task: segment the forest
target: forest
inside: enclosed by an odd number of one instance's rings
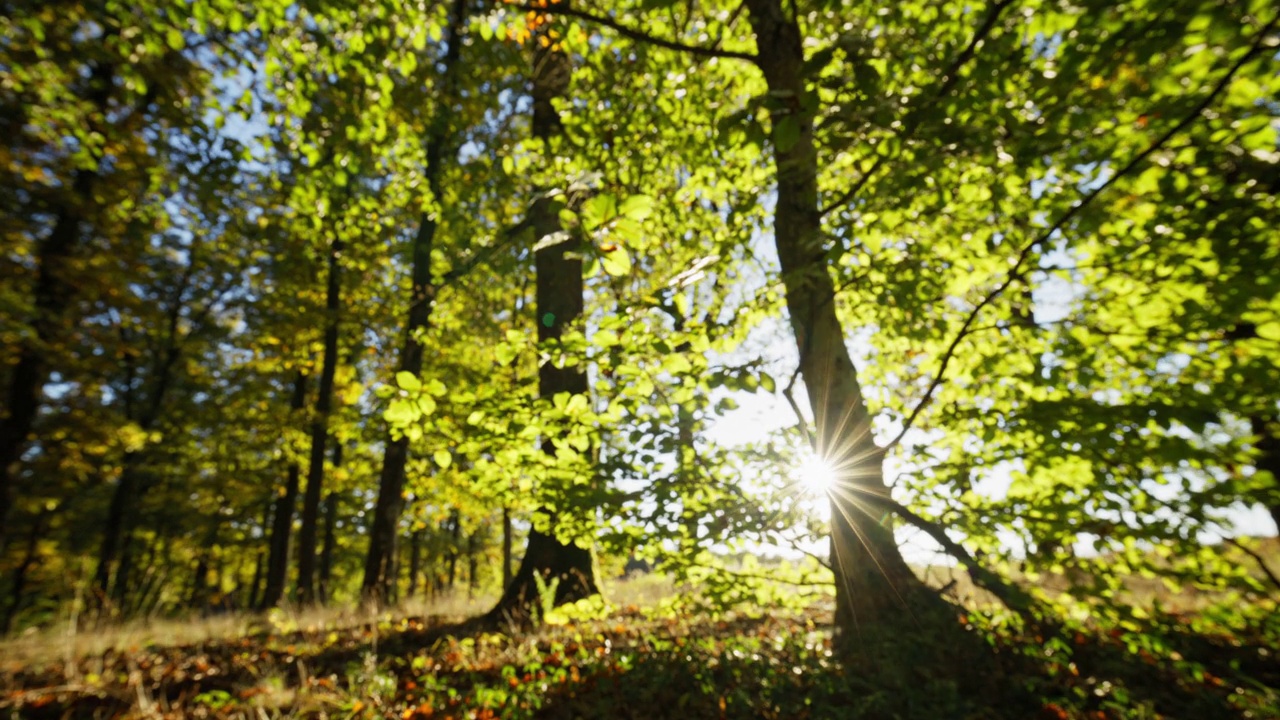
[[[1280,717],[1280,196],[1280,9],[1271,0],[184,0],[0,0],[0,716],[16,718],[989,718],[1063,720]]]

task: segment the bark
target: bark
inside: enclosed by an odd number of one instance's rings
[[[448,522],[450,542],[448,556],[447,586],[450,593],[455,590],[457,569],[457,564],[459,553],[460,527],[460,515],[456,508],[452,512]]]
[[[395,563],[405,480],[405,469],[409,455],[408,438],[387,438],[383,466],[380,474],[378,497],[374,509],[361,593],[367,601],[387,603],[393,601],[396,581]],[[426,160],[424,177],[434,199],[442,199],[441,172],[451,131],[450,126],[461,47],[461,36],[468,17],[467,0],[454,0],[451,10],[437,110],[424,137]],[[398,370],[419,375],[423,364],[423,348],[415,339],[415,333],[429,325],[435,291],[430,265],[438,223],[435,214],[423,213],[412,247],[412,294]]]
[[[11,579],[10,600],[5,612],[3,624],[0,628],[0,633],[6,633],[10,631],[15,620],[22,607],[27,575],[37,562],[39,558],[38,547],[39,540],[44,531],[46,522],[51,514],[47,511],[42,511],[35,518],[27,537],[27,541],[22,562],[14,571]]]
[[[550,526],[548,532],[541,532],[536,525],[530,529],[527,550],[517,572],[488,617],[496,619],[521,619],[529,616],[529,610],[538,603],[538,575],[547,584],[556,584],[555,605],[570,602],[600,593],[591,548],[560,541],[555,534],[556,516],[549,511],[539,510]],[[536,321],[540,343],[558,339],[583,313],[583,263],[579,251],[580,240],[576,239],[540,249],[535,253],[536,291]],[[552,102],[567,90],[572,70],[570,58],[553,46],[534,52],[532,132],[549,147],[562,131],[561,122]],[[539,369],[539,390],[541,398],[549,398],[561,392],[585,395],[588,391],[587,375],[582,365],[560,368],[545,362]],[[529,218],[535,238],[539,240],[562,230],[557,203],[543,194],[530,207]],[[554,449],[549,441],[543,444],[544,451],[554,455]]]
[[[264,577],[264,569],[265,553],[260,548],[256,554],[255,567],[248,600],[246,608],[259,608],[259,595]],[[268,534],[268,529],[271,525],[276,502],[272,500],[267,501],[261,526],[263,532],[263,536],[268,538],[268,546],[271,540]]]
[[[336,492],[329,492],[325,501],[325,508],[324,535],[319,562],[317,585],[318,600],[323,604],[328,603],[332,571],[332,559],[336,540],[335,536],[338,496]],[[340,456],[335,447],[334,462],[340,462]]]
[[[511,514],[509,507],[503,507],[502,568],[502,590],[505,591],[510,585],[513,578],[512,566],[513,562],[513,530]]]
[[[918,580],[902,558],[890,527],[881,522],[882,513],[868,511],[867,497],[888,497],[882,470],[883,454],[872,438],[869,414],[835,309],[833,282],[828,271],[822,233],[817,184],[817,159],[812,111],[807,109],[801,32],[796,22],[787,16],[778,0],[745,0],[756,36],[759,66],[779,107],[774,110],[774,146],[777,182],[774,234],[784,284],[788,311],[817,433],[818,450],[839,473],[839,482],[831,494],[831,553],[837,591],[835,620],[838,632],[847,634],[859,627],[881,627],[913,617],[912,605],[934,606],[942,601]]]
[[[341,243],[335,240],[329,251],[326,297],[326,322],[324,335],[322,367],[311,430],[311,446],[307,484],[304,497],[299,536],[298,576],[297,597],[300,605],[310,605],[316,601],[315,575],[320,505],[323,489],[326,447],[338,353],[339,314],[341,298],[340,265]]]
[[[261,587],[264,565],[264,553],[260,549],[255,556],[254,570],[249,588],[249,595],[245,607],[248,608],[254,608],[258,607],[258,598]]]
[[[479,528],[469,535],[467,551],[468,553],[468,599],[474,599],[478,584],[477,580],[478,568]]]
[[[409,599],[415,596],[418,591],[418,581],[420,577],[421,567],[421,548],[423,531],[419,530],[414,532],[411,536],[409,565],[408,572],[408,586],[405,597]]]
[[[300,470],[297,462],[291,460],[287,469],[284,492],[276,501],[270,540],[264,593],[259,608],[266,609],[278,605],[283,598],[287,581],[290,538],[299,486]],[[290,407],[294,413],[305,408],[306,388],[306,376],[300,372],[296,376]]]

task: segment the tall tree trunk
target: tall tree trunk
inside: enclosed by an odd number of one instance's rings
[[[140,469],[141,455],[137,452],[127,452],[123,459],[120,479],[115,487],[104,526],[95,581],[98,590],[104,598],[108,596],[110,580],[118,548],[129,541],[133,526],[132,520],[146,491]],[[152,375],[154,382],[150,396],[136,419],[139,428],[145,432],[150,431],[159,421],[173,377],[173,372],[182,353],[179,336],[185,296],[195,270],[195,258],[191,255],[167,312],[166,335],[162,353],[156,358]],[[114,587],[110,588],[110,596],[122,605],[127,594],[130,567],[123,561],[129,559],[125,554],[115,576]],[[125,407],[132,408],[132,404],[127,398]],[[128,395],[134,391],[131,384]]]
[[[260,607],[259,596],[264,576],[264,569],[265,553],[260,547],[256,554],[255,567],[248,600],[246,607],[251,609]],[[269,546],[272,541],[269,531],[272,521],[276,501],[268,500],[265,507],[262,525],[263,537],[267,539]]]
[[[1280,536],[1280,430],[1277,426],[1277,418],[1273,416],[1255,415],[1250,418],[1251,429],[1254,435],[1258,437],[1257,447],[1258,455],[1256,462],[1256,469],[1270,473],[1272,479],[1270,484],[1259,499],[1268,511]]]
[[[550,522],[550,532],[541,532],[536,525],[530,529],[527,549],[519,569],[490,614],[494,618],[523,618],[538,600],[537,575],[547,583],[556,585],[555,604],[570,602],[599,593],[591,548],[559,541],[554,531],[557,519],[548,510],[540,510]],[[537,250],[535,254],[536,291],[536,321],[540,343],[556,339],[583,314],[584,300],[583,263],[579,253],[580,239],[574,239]],[[533,84],[532,132],[548,149],[564,131],[552,101],[566,93],[572,73],[571,59],[555,45],[535,43],[532,78]],[[551,363],[543,363],[539,369],[539,392],[541,397],[549,398],[561,392],[585,395],[589,391],[585,369],[582,365],[559,368]],[[538,240],[562,231],[558,204],[543,193],[532,205],[529,212],[530,223]],[[549,438],[543,445],[544,451],[555,454]]]
[[[73,176],[69,196],[61,203],[49,234],[37,242],[35,254],[34,314],[31,320],[32,336],[24,338],[19,347],[17,361],[9,378],[4,415],[0,419],[0,548],[4,548],[6,531],[19,469],[19,462],[26,449],[40,407],[42,393],[50,371],[50,349],[67,324],[66,314],[76,300],[76,284],[67,277],[73,259],[82,242],[83,226],[90,216],[94,198],[94,189],[99,177],[96,171],[80,169]],[[114,64],[98,63],[92,69],[86,98],[96,109],[104,121],[108,118],[109,99],[115,86],[116,73]]]
[[[260,608],[265,609],[278,605],[283,597],[287,581],[290,538],[299,486],[300,470],[297,461],[290,460],[287,470],[284,492],[276,501],[272,526],[264,590]],[[289,408],[295,413],[305,407],[306,391],[306,375],[298,371]]]
[[[420,576],[421,564],[421,550],[423,531],[419,530],[411,533],[410,546],[410,554],[407,583],[408,585],[405,597],[407,599],[413,598],[418,591],[418,580]]]
[[[460,512],[455,508],[452,512],[448,521],[450,548],[447,556],[448,560],[447,582],[448,590],[452,595],[456,584],[457,564],[460,548]]]
[[[326,323],[324,335],[322,367],[311,430],[311,446],[307,484],[304,497],[299,540],[297,595],[299,604],[310,605],[316,601],[315,573],[320,503],[323,491],[324,469],[329,420],[338,355],[339,314],[341,297],[340,276],[340,255],[343,245],[335,239],[330,246],[326,298]]]
[[[335,536],[337,512],[339,497],[336,492],[331,491],[327,495],[325,501],[324,524],[324,534],[319,562],[317,585],[318,599],[323,604],[327,604],[330,599],[333,553],[336,541]],[[335,451],[335,462],[340,460],[340,455]]]
[[[505,593],[506,588],[510,585],[513,578],[513,528],[510,507],[503,507],[502,564],[502,589]]]
[[[467,544],[468,562],[468,599],[474,599],[477,588],[478,554],[479,546],[478,542],[480,529],[478,528],[469,535]]]
[[[121,474],[114,490],[103,527],[103,531],[94,583],[95,593],[101,602],[106,603],[111,591],[114,566],[121,542],[125,535],[125,516],[130,500],[136,496],[139,482],[135,453],[129,452],[124,456],[121,467]]]
[[[908,607],[919,605],[937,608],[941,600],[920,582],[904,561],[890,527],[880,522],[881,512],[869,512],[864,497],[888,495],[883,479],[883,454],[871,435],[871,420],[836,312],[834,285],[827,267],[817,187],[817,154],[814,141],[814,122],[804,78],[802,36],[797,22],[784,11],[780,0],[745,0],[757,45],[757,60],[773,96],[784,106],[773,113],[773,136],[777,181],[774,235],[785,288],[787,308],[822,455],[838,472],[838,481],[830,496],[832,533],[831,554],[837,589],[835,618],[837,630],[846,635],[858,627],[887,627],[915,615]]]
[[[38,546],[40,537],[44,531],[46,522],[50,515],[50,511],[44,510],[37,514],[28,533],[26,546],[22,562],[14,571],[11,579],[10,600],[5,612],[3,623],[0,627],[0,633],[6,633],[10,631],[13,623],[22,607],[27,575],[39,559]]]
[[[396,583],[395,562],[409,445],[407,437],[387,438],[377,500],[375,505],[361,593],[367,601],[388,602],[393,598]],[[440,202],[443,196],[441,178],[446,146],[451,136],[451,119],[455,95],[455,83],[462,43],[462,32],[468,19],[467,0],[454,0],[451,10],[437,108],[424,138],[426,161],[424,176],[434,202]],[[418,331],[428,326],[436,290],[431,273],[431,259],[438,224],[435,213],[423,213],[412,246],[412,292],[399,367],[400,371],[419,376],[423,363],[423,348],[415,338]]]

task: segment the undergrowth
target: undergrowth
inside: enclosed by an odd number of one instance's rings
[[[558,609],[538,631],[526,634],[434,617],[383,617],[341,628],[266,628],[254,634],[183,645],[111,648],[77,657],[34,664],[3,663],[3,717],[328,718],[911,718],[1118,718],[1280,718],[1280,675],[1274,655],[1280,639],[1274,603],[1260,603],[1247,610],[1224,608],[1188,615],[1151,613],[1109,622],[1077,622],[1055,637],[1027,634],[1007,618],[973,612],[956,618],[990,647],[991,661],[979,681],[964,672],[943,672],[920,658],[947,652],[922,635],[879,639],[878,658],[890,657],[892,668],[867,669],[833,654],[827,606],[795,612],[716,613],[652,607]]]

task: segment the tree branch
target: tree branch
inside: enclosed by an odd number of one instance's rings
[[[725,50],[714,47],[690,45],[677,41],[657,37],[623,23],[608,16],[596,14],[589,11],[566,6],[563,2],[544,6],[539,6],[516,2],[506,2],[507,7],[531,12],[566,15],[606,27],[631,40],[697,56],[744,60],[753,62],[757,59],[754,53]]]
[[[1280,589],[1280,578],[1270,568],[1265,559],[1260,554],[1233,538],[1228,537],[1224,537],[1223,540],[1246,554],[1253,559],[1269,580],[1276,589]]]
[[[899,516],[915,527],[924,532],[964,566],[977,586],[991,593],[1026,620],[1031,621],[1036,602],[1029,593],[983,566],[961,545],[947,536],[941,526],[922,517],[886,495],[867,493],[858,496]]]
[[[1094,200],[1164,146],[1176,135],[1191,126],[1226,88],[1241,68],[1264,50],[1266,40],[1280,19],[1279,14],[1258,32],[1250,49],[1236,61],[1210,92],[1185,117],[1155,140],[1103,183],[1078,200],[1048,228],[1020,251],[1013,266],[1008,272],[1007,277],[975,306],[942,356],[937,374],[920,401],[905,421],[901,430],[885,448],[886,452],[899,444],[931,401],[934,394],[944,381],[946,372],[961,342],[973,333],[973,325],[979,314],[1013,284],[1022,278],[1026,272],[1024,268],[1034,249],[1044,244],[1078,215]]]
[[[959,53],[947,67],[937,88],[927,100],[911,109],[903,120],[902,129],[896,136],[902,144],[912,138],[920,124],[919,119],[922,113],[948,93],[958,80],[960,70],[975,56],[979,45],[989,36],[1002,12],[1012,4],[1012,0],[995,0],[982,23],[975,32],[967,46]],[[887,156],[879,153],[871,167],[844,193],[820,212],[823,216],[851,202],[861,191],[881,167]]]

